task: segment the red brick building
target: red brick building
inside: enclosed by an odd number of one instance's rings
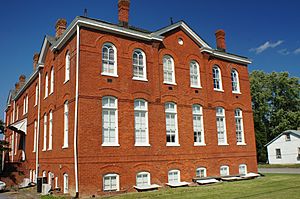
[[[128,22],[130,0],[119,0],[119,25],[85,17],[76,17],[68,27],[63,19],[57,20],[55,37],[45,36],[40,53],[34,55],[34,72],[26,81],[23,75],[9,95],[6,112],[6,124],[8,128],[6,138],[11,144],[12,151],[8,154],[11,162],[21,162],[26,169],[26,177],[33,181],[39,176],[46,176],[53,189],[60,188],[62,193],[84,196],[100,195],[106,192],[127,192],[143,187],[166,186],[166,183],[175,184],[190,182],[196,177],[231,175],[248,172],[257,172],[255,140],[247,64],[251,62],[245,57],[227,53],[225,42],[225,32],[221,30],[216,31],[217,49],[212,48],[183,21],[172,24],[157,31],[152,32],[133,27]]]

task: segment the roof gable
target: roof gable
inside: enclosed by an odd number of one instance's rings
[[[283,135],[290,134],[294,135],[294,136],[299,138],[300,140],[300,131],[296,130],[287,130],[277,136],[265,145],[265,147],[269,146],[271,144]]]

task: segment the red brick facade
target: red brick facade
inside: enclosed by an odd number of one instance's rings
[[[24,165],[28,171],[25,176],[29,178],[29,170],[36,170],[36,152],[33,152],[34,140],[34,121],[38,121],[38,115],[40,115],[39,127],[38,162],[38,176],[42,176],[42,171],[51,172],[58,178],[58,186],[63,189],[63,174],[67,173],[69,177],[69,193],[74,196],[76,192],[75,176],[74,139],[77,140],[78,172],[78,193],[83,196],[103,195],[103,175],[110,173],[119,174],[119,188],[121,192],[135,191],[133,187],[136,183],[136,174],[141,171],[148,171],[151,175],[151,183],[163,186],[168,182],[168,171],[172,169],[180,169],[181,181],[191,182],[196,175],[196,168],[201,167],[206,167],[208,176],[220,176],[220,166],[225,165],[229,166],[230,175],[239,174],[239,164],[247,164],[247,172],[257,172],[255,140],[248,73],[246,63],[217,57],[208,52],[200,52],[201,46],[180,26],[162,34],[162,41],[151,41],[83,26],[79,26],[79,49],[77,49],[77,36],[76,32],[67,39],[62,46],[56,49],[52,48],[56,43],[46,47],[41,53],[43,61],[37,68],[36,74],[11,101],[6,111],[6,122],[7,126],[27,117],[27,126],[25,150],[26,157]],[[108,147],[102,146],[102,100],[103,96],[112,96],[118,99],[118,138],[120,146]],[[141,147],[135,146],[134,109],[134,99],[145,99],[148,103],[148,114],[149,146]],[[165,102],[173,102],[177,104],[179,146],[166,146],[166,127]],[[107,42],[113,43],[117,50],[117,77],[101,75],[102,69],[102,45]],[[206,146],[194,146],[192,104],[200,104],[203,108],[204,137]],[[147,77],[148,81],[133,80],[132,55],[134,49],[142,49],[146,56]],[[48,114],[52,109],[53,115],[53,143],[52,150],[43,151],[44,114]],[[228,145],[218,145],[216,118],[216,107],[223,107],[225,112],[227,139]],[[174,60],[176,85],[164,84],[163,55],[171,55]],[[236,108],[241,108],[243,115],[244,133],[246,145],[237,145],[234,112]],[[200,74],[201,88],[190,88],[190,68],[189,63],[193,60],[197,61],[200,67]],[[69,117],[68,148],[62,148],[64,140],[64,104],[67,99],[69,103]],[[212,69],[215,64],[221,69],[223,92],[214,91]],[[46,72],[50,75],[52,66],[54,70],[54,92],[44,99]],[[231,69],[235,69],[239,75],[240,94],[232,93]],[[78,107],[77,138],[74,134],[76,96],[76,69],[78,65]],[[71,59],[70,70],[70,80],[65,83],[65,57],[69,50]],[[39,74],[41,83],[40,88],[40,103],[34,106],[36,87],[39,81]],[[17,150],[16,155],[9,156],[11,161],[21,161],[22,150]],[[23,116],[23,100],[28,94],[28,113]],[[6,138],[9,142],[13,131],[7,129]],[[179,38],[183,41],[183,46],[178,43]],[[16,107],[18,107],[18,121],[16,114]],[[14,121],[10,120],[13,114],[15,117]],[[79,52],[79,58],[77,64],[77,52]]]

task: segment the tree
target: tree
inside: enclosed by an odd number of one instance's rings
[[[0,152],[1,152],[9,150],[9,144],[8,142],[4,140],[0,140]],[[2,120],[0,120],[0,135],[3,135],[4,134],[4,130],[5,128],[4,124]]]
[[[255,130],[257,147],[258,162],[266,162],[267,158],[265,145],[279,134],[288,129],[297,129],[300,125],[300,89],[299,78],[291,77],[290,78],[288,72],[282,72],[278,73],[274,72],[268,74],[262,71],[253,71],[250,75],[250,80],[254,121]]]

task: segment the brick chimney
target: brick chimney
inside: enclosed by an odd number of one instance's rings
[[[15,92],[18,92],[20,88],[19,82],[18,81],[15,85]]]
[[[20,75],[19,79],[19,83],[17,84],[19,84],[19,88],[22,88],[25,83],[26,79],[26,76],[24,75]]]
[[[226,51],[225,35],[225,31],[221,29],[217,30],[215,33],[216,39],[217,49],[224,51]]]
[[[66,20],[61,18],[62,19],[58,19],[55,26],[56,32],[56,37],[57,39],[63,34],[66,29],[67,22],[66,21]]]
[[[118,13],[119,25],[126,27],[128,27],[129,14],[130,0],[118,0]]]
[[[39,53],[35,53],[33,57],[33,66],[34,72],[36,69],[39,57]]]

